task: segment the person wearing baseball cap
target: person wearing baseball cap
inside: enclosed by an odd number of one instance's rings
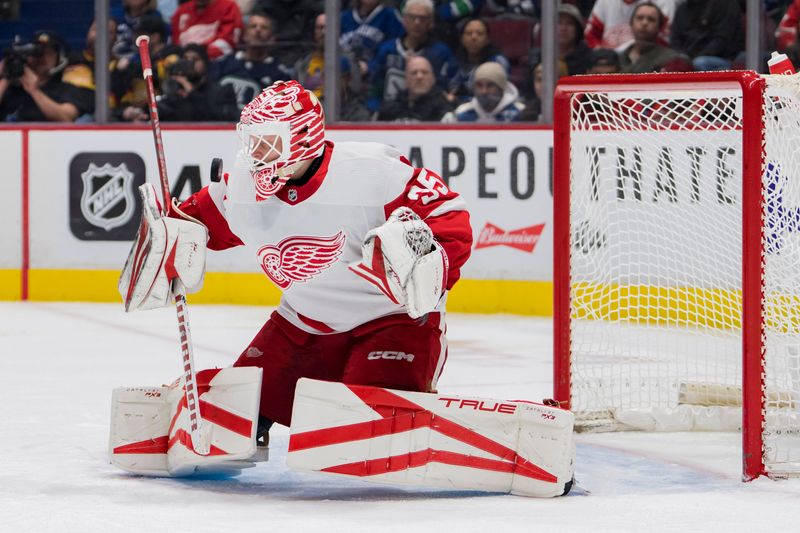
[[[592,51],[591,58],[591,64],[587,73],[590,74],[601,74],[620,73],[620,60],[618,54],[614,50],[603,48],[597,48]]]
[[[504,67],[497,62],[487,62],[480,65],[475,71],[473,86],[473,96],[471,100],[459,106],[455,112],[456,120],[460,122],[510,122],[515,120],[525,106],[519,100],[519,91],[508,79]]]
[[[0,121],[15,122],[73,122],[80,117],[92,112],[94,108],[94,91],[79,87],[62,80],[62,73],[67,64],[66,49],[61,39],[55,33],[43,30],[36,32],[29,43],[18,42],[14,44],[15,53],[7,55],[0,62]]]

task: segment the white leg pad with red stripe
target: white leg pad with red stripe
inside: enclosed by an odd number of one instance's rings
[[[160,387],[124,387],[113,390],[110,441],[110,456],[112,464],[124,470],[141,475],[164,476],[184,476],[196,473],[224,472],[233,474],[254,464],[249,460],[256,453],[256,435],[261,383],[261,369],[256,367],[230,368],[206,370],[197,373],[196,379],[199,395],[199,405],[203,431],[201,433],[210,445],[210,451],[206,456],[195,453],[189,426],[188,411],[182,382]]]
[[[531,497],[551,497],[563,495],[573,479],[574,446],[573,433],[574,415],[569,411],[532,402],[506,401],[413,392],[302,379],[298,381],[294,402],[287,464],[294,469],[355,477],[376,482],[512,493]]]

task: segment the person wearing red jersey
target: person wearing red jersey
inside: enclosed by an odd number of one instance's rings
[[[229,54],[233,52],[240,39],[243,29],[243,19],[237,3],[233,0],[191,0],[180,5],[172,16],[171,22],[173,43],[182,47],[193,43],[200,44],[206,47],[210,59],[214,60]]]
[[[642,3],[655,5],[662,12],[662,24],[659,30],[658,43],[666,47],[669,43],[670,26],[675,15],[677,0],[597,0],[593,7],[584,31],[584,35],[587,46],[592,49],[603,48],[615,49],[619,52],[631,44],[634,38],[631,26],[631,18],[636,7]]]
[[[459,278],[461,269],[470,254],[472,234],[465,202],[430,169],[416,168],[394,147],[370,142],[332,142],[325,139],[323,110],[315,96],[295,81],[274,83],[244,108],[238,127],[241,145],[233,172],[190,197],[172,213],[186,224],[202,224],[208,230],[207,248],[218,251],[244,244],[267,277],[284,292],[278,308],[234,365],[264,368],[260,411],[264,430],[272,421],[289,426],[296,379],[303,377],[416,391],[434,391],[447,355],[444,317],[446,294]],[[369,355],[381,350],[414,354],[406,364]],[[153,295],[145,295],[133,305],[145,308]]]
[[[800,23],[800,0],[792,0],[789,4],[775,31],[776,48],[780,51],[784,51],[794,44],[797,38],[798,23]]]

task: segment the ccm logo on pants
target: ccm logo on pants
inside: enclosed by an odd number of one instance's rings
[[[368,353],[368,360],[375,360],[379,359],[392,360],[398,360],[412,362],[414,358],[414,354],[407,354],[403,352],[393,351],[374,351]]]

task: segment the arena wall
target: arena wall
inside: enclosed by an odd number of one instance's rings
[[[5,172],[0,184],[0,223],[4,229],[0,247],[0,299],[48,301],[119,301],[116,283],[138,223],[141,207],[135,188],[146,179],[157,182],[157,167],[152,136],[148,127],[74,127],[39,126],[0,129],[0,151]],[[440,173],[450,186],[464,197],[470,207],[474,236],[473,253],[461,280],[449,297],[448,308],[453,311],[548,315],[552,313],[552,131],[530,127],[465,129],[402,127],[330,128],[332,141],[367,140],[393,144],[417,166],[424,165]],[[194,126],[189,128],[166,126],[163,133],[167,165],[173,192],[182,199],[209,182],[211,159],[217,156],[231,163],[236,149],[236,135],[231,127]],[[192,303],[276,304],[280,295],[242,248],[209,255],[207,279],[203,290],[189,298]]]

